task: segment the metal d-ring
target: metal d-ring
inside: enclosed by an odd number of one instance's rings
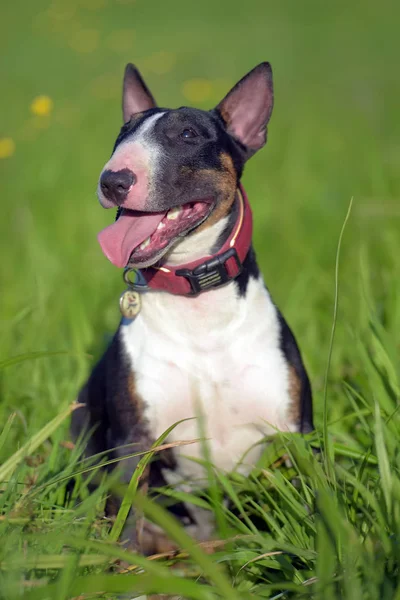
[[[129,267],[125,267],[123,275],[123,279],[130,289],[140,292],[144,292],[149,289],[147,283],[144,278],[139,269]],[[135,279],[133,282],[131,279],[130,275],[134,275]],[[138,283],[141,279],[144,283]]]

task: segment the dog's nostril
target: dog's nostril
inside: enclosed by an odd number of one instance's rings
[[[122,204],[126,197],[131,186],[136,183],[136,175],[128,168],[117,171],[106,170],[103,173],[100,180],[100,186],[104,195],[110,200],[118,204]]]

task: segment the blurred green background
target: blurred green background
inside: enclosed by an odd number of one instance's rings
[[[312,378],[318,424],[333,312],[335,256],[340,229],[351,197],[355,200],[342,248],[340,276],[340,310],[330,378],[329,399],[332,419],[338,421],[346,413],[346,401],[340,393],[343,379],[363,378],[356,348],[368,323],[370,310],[377,314],[396,348],[400,317],[397,299],[399,272],[399,158],[399,5],[369,0],[346,2],[231,0],[193,2],[138,0],[18,0],[2,4],[0,17],[1,71],[0,117],[1,255],[1,360],[37,351],[62,352],[66,355],[26,360],[2,370],[0,418],[16,410],[19,418],[13,434],[15,443],[42,424],[76,396],[76,392],[119,321],[118,298],[123,288],[121,273],[103,257],[95,237],[115,216],[101,208],[94,196],[98,175],[109,155],[121,123],[120,99],[123,68],[129,60],[137,65],[161,106],[213,107],[239,78],[261,61],[270,60],[274,69],[275,103],[267,147],[248,164],[243,180],[255,213],[255,245],[267,285],[296,333]],[[346,425],[336,425],[337,435],[346,435]]]

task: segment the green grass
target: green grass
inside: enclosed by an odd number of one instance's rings
[[[164,592],[198,600],[248,598],[346,600],[400,600],[399,351],[400,312],[399,147],[398,6],[388,2],[272,2],[268,0],[204,2],[124,0],[17,0],[0,8],[1,75],[0,114],[0,154],[12,154],[0,160],[1,218],[0,343],[0,460],[0,599],[49,599],[137,597],[142,593]],[[91,478],[99,476],[69,445],[68,412],[79,388],[119,322],[118,297],[123,288],[121,273],[105,260],[96,241],[96,234],[113,216],[99,207],[94,195],[98,173],[108,156],[120,124],[120,93],[122,70],[127,61],[136,61],[161,105],[212,107],[245,72],[263,60],[270,60],[274,69],[276,100],[267,147],[249,163],[243,180],[255,213],[255,245],[268,287],[298,337],[314,389],[316,432],[307,439],[280,435],[266,450],[250,478],[213,472],[209,498],[195,499],[217,514],[220,537],[231,540],[208,555],[192,545],[178,526],[156,507],[138,498],[140,508],[167,530],[183,549],[174,569],[169,568],[173,560],[147,560],[125,550],[113,540],[123,517],[112,530],[102,516],[106,491],[118,485],[115,478],[102,482],[95,494],[89,494],[83,471]],[[49,115],[34,115],[30,107],[34,99],[44,94],[54,102]],[[64,501],[67,482],[76,475],[81,498]],[[352,197],[353,205],[342,240],[336,286],[335,270],[339,236]],[[232,500],[225,510],[217,503],[222,491]],[[331,342],[336,292],[338,300],[333,347]],[[291,467],[280,460],[289,453]]]

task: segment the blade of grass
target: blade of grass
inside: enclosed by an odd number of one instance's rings
[[[27,456],[36,450],[45,440],[49,438],[52,434],[61,424],[79,405],[74,403],[58,415],[43,427],[39,432],[34,435],[0,467],[0,482],[1,482],[10,477],[20,462]]]
[[[7,421],[0,435],[0,451],[1,451],[6,441],[8,435],[11,429],[13,423],[16,416],[16,413],[12,413],[7,420]]]
[[[144,456],[151,452],[153,453],[160,452],[173,447],[189,445],[200,440],[190,440],[164,444],[153,448],[153,450],[135,452],[99,463],[77,470],[71,472],[66,475],[58,476],[33,489],[30,495],[32,497],[40,493],[45,489],[51,486],[58,485],[81,475],[85,475],[92,472],[111,465],[116,464],[125,460],[139,456]],[[97,454],[79,461],[77,464],[84,464],[88,462],[92,463],[99,456],[105,456],[115,449],[112,448],[107,451]]]
[[[138,464],[132,476],[125,494],[118,512],[117,516],[110,533],[110,540],[117,541],[121,534],[132,505],[133,500],[137,492],[140,479],[143,475],[146,468],[152,458],[157,451],[157,447],[162,445],[163,442],[174,429],[181,423],[186,421],[188,419],[184,419],[170,426],[155,442],[149,452],[143,455]],[[191,443],[197,442],[197,440],[192,440]]]
[[[328,433],[328,411],[327,400],[328,380],[331,363],[334,339],[335,335],[338,311],[339,293],[339,260],[342,240],[346,226],[350,216],[353,202],[353,197],[352,197],[349,204],[347,212],[341,230],[339,237],[336,255],[335,266],[335,291],[334,304],[333,319],[326,370],[324,382],[323,403],[323,430],[324,450],[325,468],[330,480],[334,482],[334,470],[333,465],[334,457]]]
[[[22,557],[15,559],[6,560],[0,562],[0,570],[7,571],[14,569],[19,570],[23,568],[28,570],[33,569],[62,569],[66,567],[72,554],[66,554],[61,555],[42,555]],[[79,557],[78,566],[84,567],[100,565],[111,561],[108,557],[96,554],[83,554]]]
[[[0,370],[26,361],[56,356],[74,355],[76,354],[66,351],[36,351],[22,354],[0,361]]]
[[[152,575],[114,575],[99,574],[95,575],[90,575],[74,578],[70,588],[70,594],[81,598],[83,594],[101,594],[112,593],[114,594],[138,592],[145,594],[161,593],[178,595],[183,597],[188,597],[194,600],[214,600],[218,597],[210,587],[170,574],[168,578]],[[56,584],[51,584],[35,590],[28,591],[22,596],[26,600],[43,600],[43,598],[54,598],[54,594],[57,590]]]
[[[205,576],[209,578],[224,597],[230,600],[241,600],[241,597],[235,592],[226,576],[210,556],[205,553],[185,531],[183,527],[177,522],[175,518],[160,506],[139,494],[135,498],[135,506],[142,510],[148,517],[162,528],[178,545],[189,553],[198,566],[202,568]]]
[[[391,468],[385,444],[384,435],[380,410],[378,402],[375,402],[375,443],[378,460],[379,470],[381,476],[382,488],[389,517],[392,512],[392,505],[393,501],[392,496],[392,479]]]

